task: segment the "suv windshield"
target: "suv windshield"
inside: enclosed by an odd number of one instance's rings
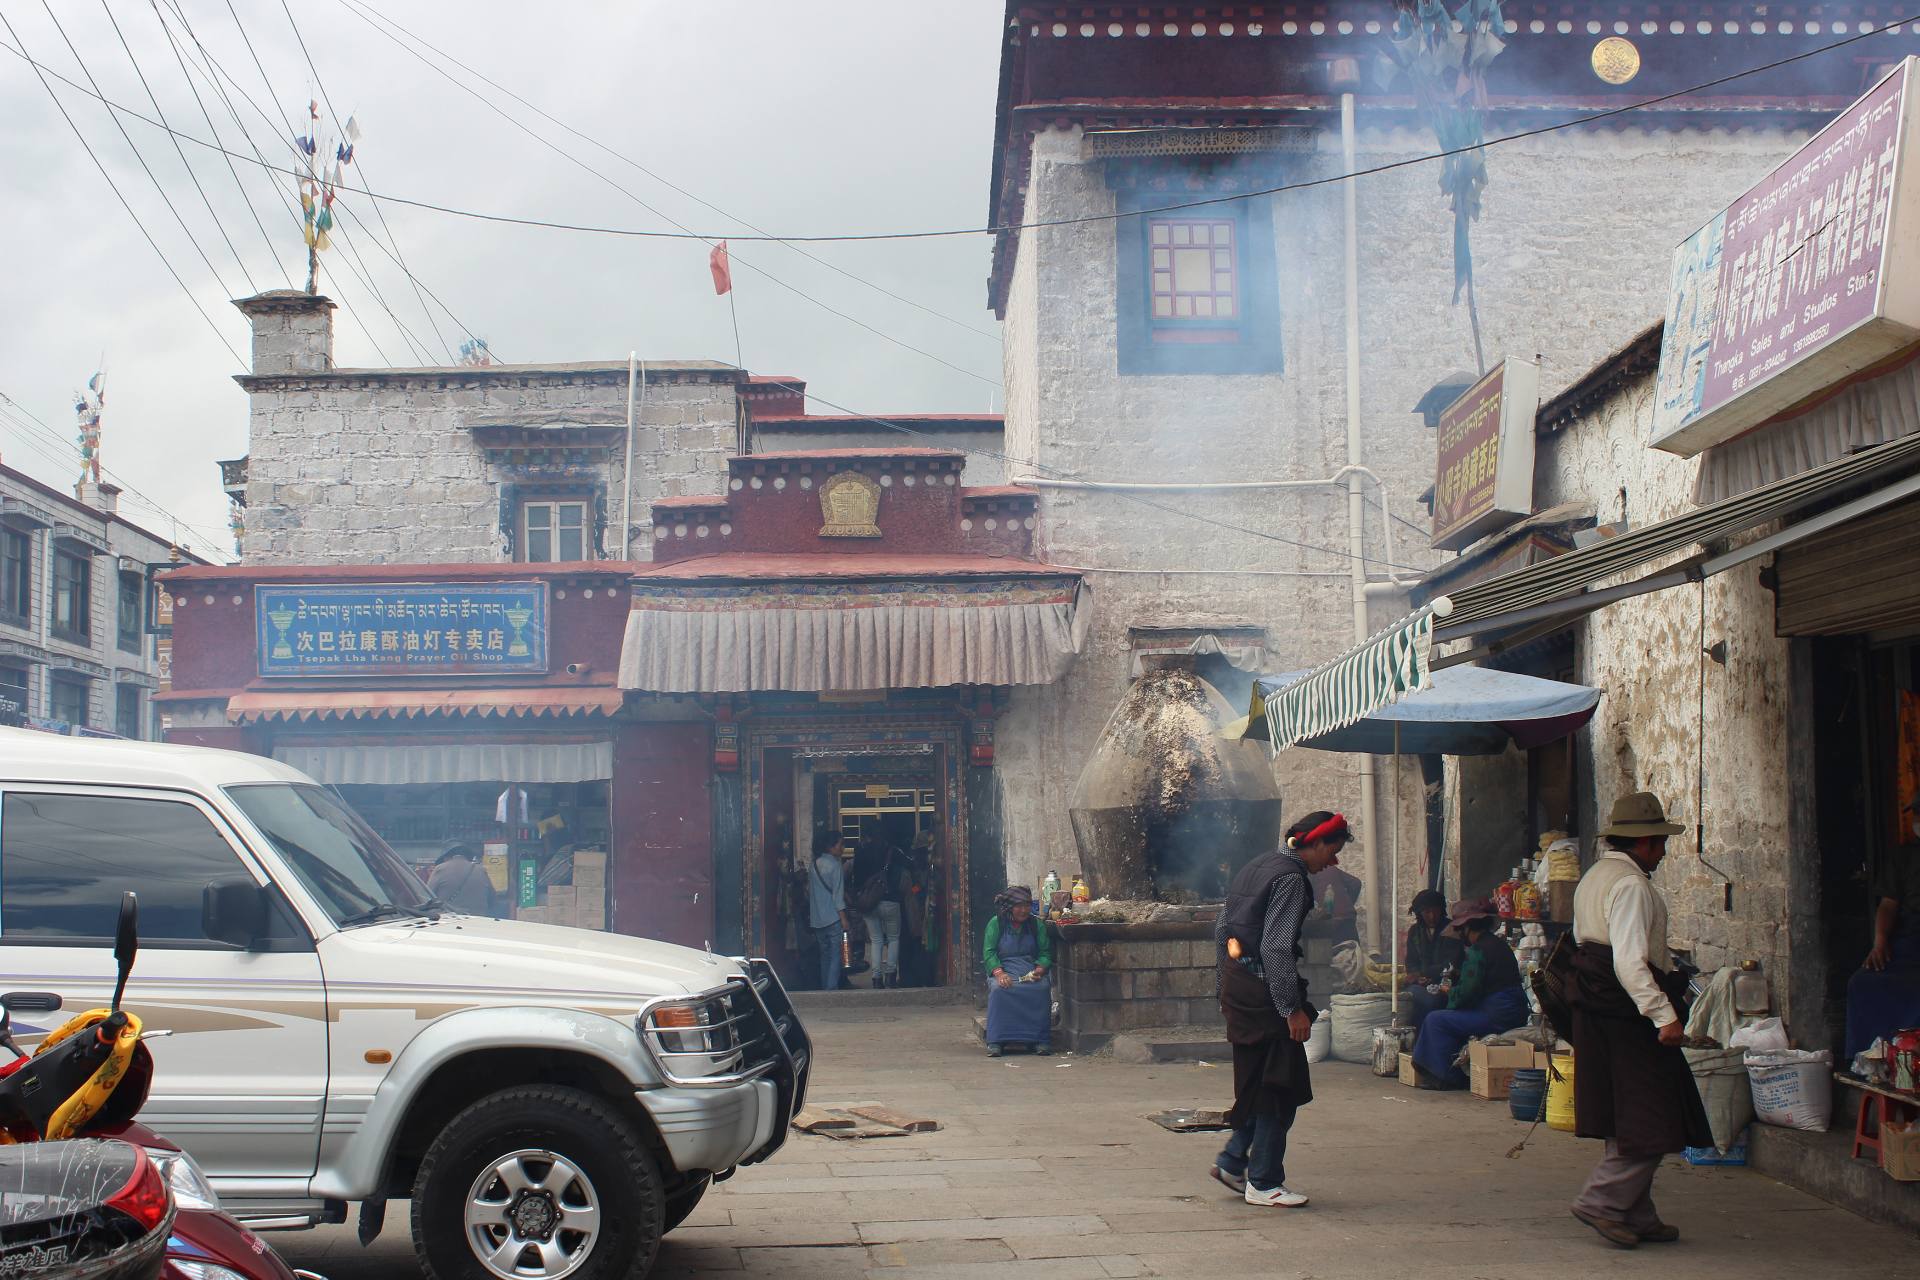
[[[418,878],[356,813],[318,785],[250,784],[226,788],[226,794],[245,812],[337,926],[348,927],[385,918],[423,914],[432,896]]]

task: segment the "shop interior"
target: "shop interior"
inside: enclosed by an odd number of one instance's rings
[[[396,785],[339,785],[336,790],[424,879],[447,846],[458,842],[480,852],[497,901],[497,916],[539,919],[564,907],[569,918],[547,921],[603,930],[608,926],[603,872],[610,843],[609,782],[599,780],[561,783],[521,783],[490,781]],[[576,875],[576,861],[583,872],[590,865],[600,867],[598,895],[592,894],[594,874]]]
[[[807,922],[808,860],[814,831],[836,831],[856,853],[846,869],[846,893],[854,923],[852,987],[871,984],[874,959],[866,945],[867,922],[855,907],[857,888],[884,866],[890,848],[910,871],[905,880],[899,976],[901,986],[939,985],[945,972],[949,941],[938,935],[945,910],[948,853],[940,816],[944,799],[932,754],[880,755],[815,755],[780,749],[767,754],[792,757],[790,767],[780,769],[782,787],[774,784],[775,761],[770,759],[767,807],[765,933],[784,981],[804,989],[817,986],[818,963]],[[932,852],[914,848],[923,832],[933,835]],[[793,832],[809,833],[795,842]]]

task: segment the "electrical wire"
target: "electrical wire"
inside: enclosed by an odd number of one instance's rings
[[[840,404],[820,394],[808,384],[775,379],[762,384],[793,391],[843,414],[858,418],[904,435],[933,442],[935,447],[1051,474],[1054,478],[1074,480],[1080,478],[1071,472],[1026,458],[1018,458],[1003,452],[949,443],[930,432],[917,429],[887,418],[864,413]],[[1107,495],[1156,511],[1181,517],[1218,528],[1349,561],[1418,573],[1427,572],[1422,567],[1392,562],[1380,557],[1346,551],[1260,530],[1148,499],[1130,491],[1102,491]]]
[[[24,43],[4,13],[0,13],[0,22],[20,47],[18,51],[35,69],[36,75],[66,122],[127,213],[176,283],[238,366],[245,367],[243,361],[162,250],[60,100],[40,65],[24,53]],[[102,95],[95,94],[102,102],[106,101]]]
[[[406,268],[403,254],[378,199],[372,197],[371,202],[392,249],[392,255],[413,284],[416,300],[434,333],[449,364],[457,363],[454,352],[441,332],[410,270]],[[332,102],[287,0],[282,0],[282,7],[306,63],[340,137],[350,146],[352,141],[347,135],[347,130]],[[378,245],[379,239],[369,230],[369,236]],[[359,171],[365,173],[364,163],[360,162]]]
[[[737,222],[770,241],[785,244],[795,252],[836,273],[881,294],[997,344],[1002,342],[1000,335],[944,313],[847,270],[829,260],[776,237],[737,214],[731,212],[668,179],[608,145],[557,118],[523,96],[447,52],[385,14],[357,0],[340,0],[341,4],[370,25],[381,24],[373,28],[417,58],[426,59],[381,27],[388,27],[514,100],[549,122],[667,188],[724,217]]]
[[[492,101],[442,68],[402,43],[403,47],[424,65],[538,143],[608,186],[663,222],[689,233],[685,225],[651,204],[632,190],[528,126]],[[999,381],[974,372],[839,310],[749,261],[729,251],[729,261],[831,314],[883,340],[970,378],[998,388]],[[693,236],[712,248],[725,237]]]
[[[259,290],[199,179],[196,171],[188,160],[178,137],[170,136],[170,141],[209,215],[247,284],[250,294]],[[160,121],[167,124],[165,115],[139,62],[117,21],[107,0],[102,0],[102,8],[133,68],[141,86]]]
[[[145,159],[144,155],[133,141],[116,113],[109,111],[110,117],[163,202],[223,292],[232,295],[218,271]],[[87,80],[104,100],[97,81],[55,13],[49,0],[42,0],[43,7]]]
[[[489,213],[343,185],[337,190],[466,219],[544,229],[642,239],[695,240],[710,244],[722,239],[783,244],[850,243],[951,238],[1114,222],[1122,219],[1208,207],[1326,186],[1422,165],[1456,156],[1612,119],[1816,57],[1893,30],[1903,25],[1920,23],[1920,14],[1914,14],[1844,39],[1660,95],[1463,146],[1312,179],[1192,201],[1128,211],[979,226],[911,231],[798,235],[710,233],[684,229],[667,231],[582,224]],[[96,93],[109,107],[155,127],[166,127]],[[184,133],[183,138],[209,148],[217,146]]]
[[[270,133],[277,133],[271,117],[238,81],[212,54],[200,40],[180,5],[179,0],[165,0],[185,34],[193,43],[207,67],[202,72],[221,99],[254,154],[254,162],[269,173],[277,171],[266,159],[253,139],[250,131],[242,120],[230,96],[220,82],[223,77],[262,120],[266,122]],[[461,320],[439,296],[426,283],[415,276],[402,265],[402,269],[414,285],[425,292],[455,326],[470,337],[474,336],[475,331]],[[351,303],[343,295],[341,300],[379,351],[379,344],[372,338],[371,331],[360,318]],[[252,59],[270,96],[273,96],[271,81],[267,76],[265,70],[256,53]],[[302,225],[301,216],[282,191],[281,200],[293,211],[292,215],[297,226]],[[293,132],[291,123],[281,110],[280,118],[287,131],[287,143],[291,148]],[[375,245],[392,259],[393,255],[375,238]],[[242,27],[240,32],[252,53],[252,46],[245,31]],[[390,360],[382,353],[382,361],[391,364]],[[298,178],[301,174],[295,173],[289,176]],[[235,156],[243,161],[246,156]],[[279,103],[276,97],[275,102],[277,108]],[[355,273],[356,281],[361,278]],[[364,287],[366,281],[360,280]]]
[[[82,460],[78,447],[5,393],[0,391],[0,421],[13,426],[21,432],[21,442],[34,450],[39,457],[56,467],[63,467]],[[124,498],[136,499],[137,503],[163,516],[178,528],[184,528],[206,539],[205,548],[217,556],[226,554],[217,550],[222,539],[209,536],[206,530],[182,519],[125,481],[124,477],[103,466],[102,474],[121,485]]]
[[[188,67],[178,41],[160,9],[157,0],[149,0],[150,7],[166,38],[184,79],[215,142],[225,142],[210,114]],[[294,282],[276,244],[268,233],[250,194],[231,158],[223,154],[223,160],[229,173],[268,249],[271,259],[290,289],[294,287]]]
[[[422,346],[386,300],[358,248],[344,226],[337,224],[345,261],[349,258],[358,265],[358,276],[369,290],[378,306],[389,315],[415,360],[423,364],[431,363]],[[303,166],[295,175],[297,180],[311,177],[310,160],[297,141],[302,135],[287,116],[250,36],[232,3],[228,0],[227,8],[250,54],[267,92],[286,129],[285,142],[295,152],[297,164]],[[178,0],[170,0],[177,14],[185,21],[184,12]],[[375,341],[376,349],[384,363],[392,363]],[[318,137],[309,139],[317,149]],[[336,193],[343,188],[333,183]],[[308,132],[314,132],[310,119]]]

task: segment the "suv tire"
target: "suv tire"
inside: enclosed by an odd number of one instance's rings
[[[426,1273],[434,1280],[636,1280],[650,1272],[664,1230],[665,1200],[662,1178],[634,1121],[594,1095],[558,1086],[527,1086],[504,1090],[477,1101],[455,1116],[427,1149],[412,1190],[412,1230]]]

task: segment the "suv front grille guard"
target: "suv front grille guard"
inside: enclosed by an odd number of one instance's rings
[[[771,1077],[778,1100],[776,1129],[768,1143],[739,1162],[747,1166],[767,1159],[783,1144],[792,1120],[804,1104],[812,1057],[812,1044],[781,982],[766,959],[739,959],[746,974],[732,977],[724,987],[687,999],[653,1001],[644,1008],[636,1021],[643,1047],[668,1085],[686,1088],[723,1088]],[[662,1026],[661,1016],[667,1009],[695,1010],[696,1022]],[[691,1073],[687,1067],[706,1066],[704,1074]]]

